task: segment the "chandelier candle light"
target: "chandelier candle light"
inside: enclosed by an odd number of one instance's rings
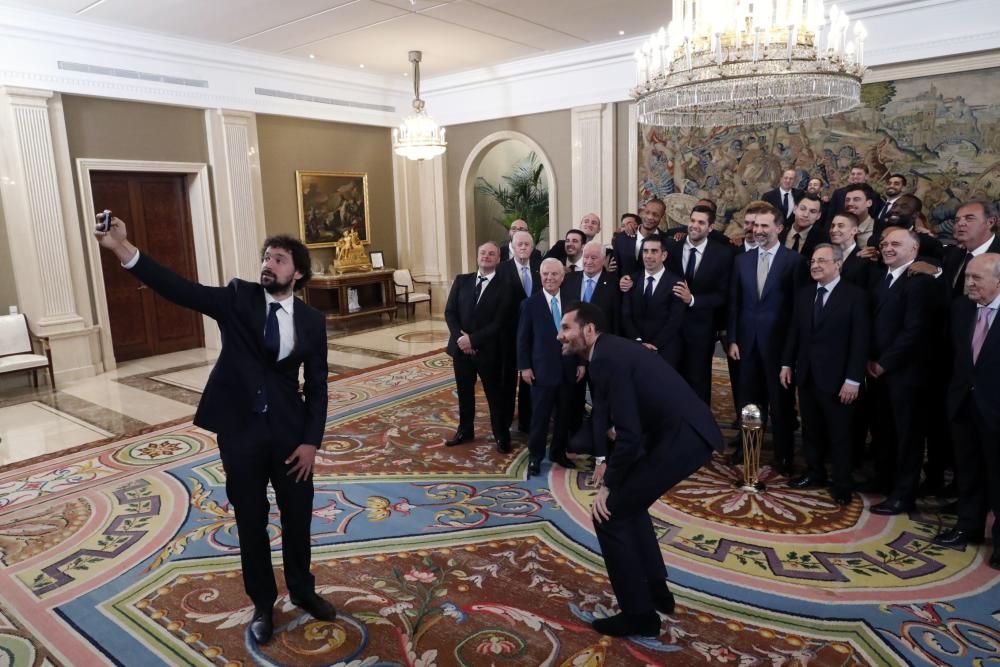
[[[414,99],[412,105],[414,113],[403,120],[399,127],[392,130],[392,145],[395,153],[411,160],[424,160],[433,158],[444,153],[446,149],[445,132],[425,111],[425,102],[420,98],[419,91],[420,78],[419,73],[419,64],[422,56],[421,51],[409,51],[409,59],[413,66]]]
[[[672,21],[653,35],[636,51],[637,85],[630,93],[637,103],[640,123],[672,127],[748,125],[789,122],[846,111],[860,104],[860,86],[864,72],[863,47],[867,34],[860,22],[851,23],[846,13],[832,6],[825,24],[822,0],[673,0]]]

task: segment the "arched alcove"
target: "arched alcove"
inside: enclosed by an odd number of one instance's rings
[[[557,217],[557,206],[556,177],[550,160],[542,148],[528,136],[515,131],[500,131],[489,135],[476,144],[467,157],[462,170],[459,182],[459,201],[461,253],[462,272],[472,271],[471,260],[475,256],[476,236],[476,209],[475,182],[485,159],[487,161],[492,150],[505,142],[516,142],[526,147],[526,152],[534,152],[543,167],[543,174],[547,182],[549,206],[549,224],[545,239],[550,242]],[[495,239],[500,238],[499,234],[493,233],[488,238]]]

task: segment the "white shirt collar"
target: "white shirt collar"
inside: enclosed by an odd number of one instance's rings
[[[853,255],[857,248],[857,243],[853,243],[848,249],[843,251],[845,261],[849,256]]]
[[[567,260],[567,267],[572,265],[577,267],[576,270],[583,272],[583,261],[582,257],[575,262],[570,262],[568,257]]]
[[[488,273],[484,273],[481,271],[477,271],[477,278],[482,277],[486,278],[487,283],[492,279],[495,274],[495,270]]]
[[[708,237],[704,237],[699,245],[695,245],[691,243],[689,239],[686,239],[684,246],[685,254],[689,254],[691,248],[693,248],[699,253],[703,252],[708,242]]]
[[[794,224],[791,230],[791,234],[794,238],[795,233],[799,235],[800,239],[804,240],[808,236],[812,229],[815,224],[811,225],[803,230],[799,230]]]
[[[838,275],[826,285],[821,287],[825,287],[827,294],[830,294],[839,283],[841,279],[841,275]],[[822,286],[817,285],[817,290]]]
[[[649,274],[648,271],[644,271],[645,274],[644,281],[647,282],[649,277],[654,277],[654,283],[658,283],[665,271],[665,267],[661,267],[661,269],[657,273],[653,274]]]
[[[904,265],[896,269],[889,271],[892,276],[892,282],[894,283],[909,267],[915,260],[912,260]]]
[[[987,308],[991,309],[996,310],[1000,309],[1000,294],[998,294],[991,303],[986,305],[987,306],[982,306],[977,304],[978,308]]]
[[[603,273],[603,269],[599,271],[593,276],[589,276],[583,271],[583,279],[584,285],[587,280],[593,280],[596,284],[600,279]]]
[[[774,244],[770,249],[766,249],[762,246],[758,246],[759,253],[762,254],[777,255],[778,249],[781,245],[780,241]]]
[[[265,291],[265,302],[268,307],[272,303],[278,303],[284,311],[291,315],[293,314],[294,304],[294,294],[287,297],[283,300],[280,301],[276,299],[269,293]]]
[[[986,253],[994,241],[996,235],[991,235],[989,239],[983,244],[976,248],[970,253],[975,257],[980,255]]]

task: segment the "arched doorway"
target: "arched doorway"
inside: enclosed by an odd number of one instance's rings
[[[557,206],[556,179],[551,162],[542,148],[528,136],[515,131],[503,131],[490,134],[479,142],[470,152],[464,164],[459,181],[459,199],[461,258],[462,273],[472,270],[470,260],[475,256],[476,236],[475,228],[476,212],[475,182],[481,167],[493,149],[504,142],[517,142],[535,154],[544,168],[543,173],[547,183],[549,206],[549,223],[546,238],[551,244],[557,218]]]

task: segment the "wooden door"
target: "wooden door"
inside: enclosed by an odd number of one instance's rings
[[[95,210],[109,209],[126,223],[129,238],[140,250],[175,272],[191,280],[197,279],[189,203],[184,175],[129,172],[92,172],[91,179]],[[113,253],[102,250],[101,257],[114,353],[117,362],[204,346],[201,314],[172,304],[154,293],[122,268]]]

